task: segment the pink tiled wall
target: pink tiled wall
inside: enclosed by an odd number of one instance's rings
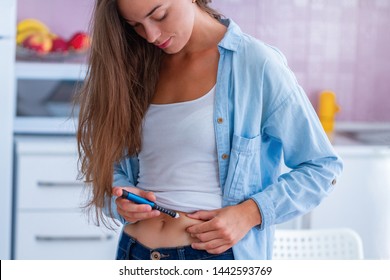
[[[226,16],[232,18],[241,26],[242,30],[268,43],[278,47],[286,56],[292,69],[315,107],[319,92],[326,89],[332,90],[336,93],[341,110],[337,118],[342,121],[390,122],[390,0],[214,0],[212,5]],[[33,0],[19,0],[19,19],[33,15],[45,21],[57,32],[69,36],[74,31],[88,26],[89,15],[93,0]]]
[[[214,0],[214,7],[218,8],[225,16],[233,18],[241,27],[246,32],[266,42],[276,46],[285,54],[292,69],[315,107],[318,95],[323,89],[330,89],[336,92],[341,111],[337,119],[347,121],[367,121],[371,122],[390,121],[390,0],[236,0]]]

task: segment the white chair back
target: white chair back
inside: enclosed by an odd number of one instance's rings
[[[363,259],[363,247],[361,237],[353,230],[345,228],[338,229],[326,229],[288,230],[276,229],[273,250],[273,259],[284,260],[288,259],[305,260],[313,259],[318,260],[330,259],[334,260],[349,259]]]

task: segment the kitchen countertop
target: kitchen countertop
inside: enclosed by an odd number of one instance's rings
[[[358,151],[362,153],[370,153],[374,152],[379,155],[390,155],[390,123],[337,123],[336,128],[331,141],[337,151],[348,152],[354,152]]]
[[[390,123],[340,123],[336,124],[333,139],[333,143],[336,145],[371,145],[390,146]]]

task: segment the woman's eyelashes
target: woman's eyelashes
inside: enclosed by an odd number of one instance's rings
[[[155,19],[155,21],[161,22],[162,21],[167,18],[167,15],[169,14],[166,13],[161,16]],[[129,25],[133,28],[137,28],[142,25],[139,23],[132,23],[128,22]]]
[[[164,14],[164,15],[157,19],[157,21],[162,21],[167,17],[167,13]]]

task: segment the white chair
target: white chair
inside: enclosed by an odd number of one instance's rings
[[[278,260],[286,260],[290,259],[301,260],[337,260],[346,259],[350,260],[363,259],[363,247],[361,237],[353,230],[345,228],[338,229],[325,229],[289,230],[276,229],[273,251],[273,259]]]

